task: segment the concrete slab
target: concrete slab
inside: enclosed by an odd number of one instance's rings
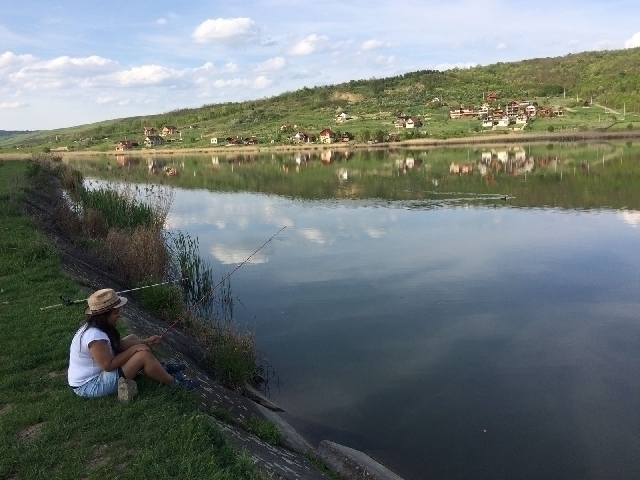
[[[367,455],[357,450],[325,440],[320,443],[318,453],[321,459],[329,469],[337,473],[342,478],[346,480],[359,480],[363,479],[372,480],[402,480],[402,478],[378,462]]]

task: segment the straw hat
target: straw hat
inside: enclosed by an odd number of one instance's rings
[[[93,315],[103,313],[115,308],[120,308],[127,303],[127,298],[118,296],[113,289],[108,288],[106,289],[102,289],[95,292],[88,298],[88,306],[84,314]]]

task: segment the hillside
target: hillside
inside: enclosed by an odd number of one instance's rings
[[[424,124],[423,129],[401,133],[406,137],[426,135],[444,138],[468,135],[477,127],[478,122],[469,120],[449,121],[449,106],[463,104],[480,105],[487,91],[497,92],[497,105],[504,105],[512,99],[528,99],[541,104],[560,105],[575,113],[556,125],[560,128],[600,129],[610,127],[617,121],[624,121],[627,128],[640,128],[632,114],[640,111],[640,48],[614,51],[588,52],[552,58],[544,58],[445,71],[418,71],[381,79],[355,80],[343,84],[306,88],[265,99],[209,105],[191,109],[183,109],[155,115],[109,120],[93,124],[51,131],[33,132],[4,139],[0,136],[0,150],[67,147],[74,149],[113,150],[116,141],[126,138],[142,143],[144,126],[159,128],[165,125],[176,125],[181,132],[172,146],[196,147],[209,146],[211,136],[256,135],[261,143],[286,141],[290,133],[281,131],[282,124],[290,124],[292,128],[317,132],[325,127],[353,133],[357,140],[366,140],[382,133],[397,131],[393,125],[396,113],[401,112],[420,117]],[[585,99],[603,107],[586,112],[575,108]],[[353,118],[342,124],[337,124],[335,115],[344,110]],[[532,130],[548,129],[548,121],[535,122]],[[620,114],[613,119],[606,107],[620,110]],[[624,108],[630,118],[620,118]]]

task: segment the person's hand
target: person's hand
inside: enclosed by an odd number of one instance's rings
[[[149,349],[149,347],[145,344],[137,344],[130,347],[129,348],[131,351],[132,349],[134,354],[135,353],[142,351],[148,351]]]
[[[160,342],[162,338],[160,335],[154,335],[147,338],[144,343],[147,345],[154,345]]]

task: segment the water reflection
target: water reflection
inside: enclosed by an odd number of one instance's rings
[[[244,154],[206,156],[189,156],[117,157],[114,167],[113,158],[70,160],[73,165],[88,174],[131,181],[166,183],[187,188],[203,188],[220,191],[248,191],[310,199],[378,199],[382,201],[421,201],[419,205],[442,204],[443,198],[459,194],[458,203],[471,201],[496,204],[508,199],[509,204],[525,207],[600,208],[606,207],[640,209],[640,192],[636,181],[640,176],[640,149],[632,144],[536,144],[523,146],[462,148],[436,148],[425,150],[354,150],[344,149],[300,150],[290,153]]]
[[[365,451],[407,478],[634,478],[640,470],[640,325],[637,312],[640,306],[640,212],[638,155],[626,145],[561,147],[545,145],[520,149],[456,149],[332,157],[325,165],[319,152],[259,156],[257,161],[229,156],[167,159],[165,165],[179,170],[175,179],[158,173],[163,182],[190,187],[177,189],[168,225],[198,237],[202,248],[222,273],[244,260],[285,224],[287,228],[232,276],[232,289],[242,306],[234,310],[239,320],[255,328],[258,342],[280,374],[281,389],[272,389],[272,399],[286,408],[288,420],[315,444],[326,438]],[[471,173],[451,172],[451,163],[475,165]],[[101,166],[88,163],[86,172],[102,174]],[[120,172],[134,178],[134,167]],[[533,168],[518,176],[533,160]]]

